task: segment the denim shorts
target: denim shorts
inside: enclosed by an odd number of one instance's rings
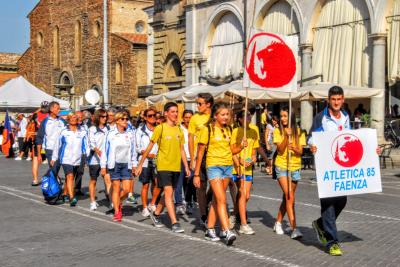
[[[128,163],[115,163],[115,165],[113,169],[109,169],[108,172],[110,174],[111,178],[111,180],[128,180],[132,179],[132,176],[131,169],[128,169]]]
[[[243,179],[243,175],[240,175],[240,176],[236,174],[233,174],[232,177],[232,181],[234,182],[241,181],[239,180]],[[250,182],[254,181],[253,180],[253,176],[251,175],[245,175],[245,181]]]
[[[221,179],[226,178],[232,178],[232,176],[233,166],[231,165],[227,166],[211,166],[207,168],[207,176],[209,180],[217,179],[217,178]]]
[[[277,175],[277,179],[280,179],[282,177],[288,177],[288,170],[279,168],[280,167],[275,167],[276,175]],[[300,169],[293,171],[291,171],[291,175],[292,181],[298,182],[297,181],[301,180],[301,176]]]

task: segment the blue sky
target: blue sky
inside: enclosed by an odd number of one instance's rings
[[[22,54],[29,46],[29,20],[27,19],[27,15],[40,0],[0,0],[0,52],[11,52],[18,53]]]

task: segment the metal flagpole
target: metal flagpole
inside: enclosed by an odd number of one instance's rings
[[[108,0],[103,0],[103,100],[105,108],[108,108],[109,103],[108,84],[108,19],[107,15],[108,3],[107,5]]]

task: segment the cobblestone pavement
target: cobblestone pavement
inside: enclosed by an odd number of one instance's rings
[[[299,228],[305,236],[299,241],[291,240],[288,235],[278,236],[272,230],[281,195],[280,190],[276,182],[257,171],[255,175],[255,184],[249,204],[249,215],[252,227],[257,233],[253,236],[239,236],[233,247],[227,247],[221,242],[213,243],[203,240],[204,231],[197,225],[196,215],[178,217],[185,230],[185,234],[173,234],[168,227],[157,229],[153,227],[150,220],[142,217],[139,212],[140,206],[125,205],[124,210],[125,215],[122,223],[111,222],[111,215],[105,215],[106,207],[101,205],[97,212],[90,212],[88,196],[83,197],[75,208],[71,208],[67,205],[50,206],[45,204],[39,188],[30,187],[30,163],[25,161],[18,162],[0,157],[0,260],[1,266],[247,266],[400,266],[400,208],[400,171],[396,169],[383,170],[383,193],[354,196],[350,197],[346,208],[338,220],[339,233],[344,253],[343,257],[331,257],[319,246],[310,222],[319,216],[319,203],[316,184],[311,179],[315,174],[311,171],[303,171],[303,178],[298,187],[296,209]],[[103,203],[104,193],[98,193],[98,202]],[[87,171],[84,178],[84,190],[87,191]],[[139,192],[140,184],[136,183],[135,191]],[[41,173],[44,173],[46,165],[42,165]],[[104,188],[101,181],[98,190]],[[168,221],[165,214],[163,220]]]

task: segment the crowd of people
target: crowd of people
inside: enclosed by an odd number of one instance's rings
[[[274,177],[282,191],[282,201],[277,209],[277,215],[273,229],[279,236],[285,233],[281,223],[287,213],[291,239],[301,238],[302,234],[296,225],[295,195],[301,173],[303,147],[307,145],[306,134],[297,125],[294,112],[289,113],[288,107],[282,106],[278,115],[265,117],[265,126],[261,129],[250,121],[256,108],[243,109],[233,112],[231,108],[223,103],[215,103],[211,93],[199,93],[197,99],[197,111],[185,110],[180,116],[177,103],[165,103],[162,114],[152,106],[143,111],[139,119],[134,122],[127,110],[98,108],[93,114],[78,111],[59,117],[60,107],[57,102],[46,103],[27,119],[19,114],[15,126],[21,153],[14,159],[20,160],[25,156],[32,160],[32,186],[40,185],[38,167],[46,158],[51,170],[58,176],[62,167],[65,178],[62,200],[72,207],[77,205],[84,172],[87,168],[90,178],[89,185],[90,211],[98,209],[96,189],[99,176],[104,182],[105,197],[113,214],[112,221],[121,222],[123,217],[123,201],[135,204],[139,201],[133,195],[135,183],[140,182],[141,216],[150,217],[155,227],[164,227],[161,217],[165,207],[174,233],[184,232],[176,214],[192,214],[198,207],[199,221],[205,229],[205,239],[216,242],[222,239],[228,245],[232,245],[237,237],[234,228],[236,223],[238,233],[251,236],[256,232],[250,227],[247,212],[247,204],[251,197],[254,166],[260,154],[266,164],[266,174]],[[321,243],[327,246],[330,255],[342,255],[337,236],[336,220],[346,203],[346,197],[321,199],[321,217],[312,223]],[[329,92],[328,107],[315,117],[311,131],[339,131],[350,128],[349,117],[342,109],[344,101],[343,89],[334,86]],[[231,222],[227,206],[227,188],[232,199],[235,221]],[[308,143],[314,153],[317,149],[310,138]],[[219,227],[218,235],[216,229],[217,223]]]

